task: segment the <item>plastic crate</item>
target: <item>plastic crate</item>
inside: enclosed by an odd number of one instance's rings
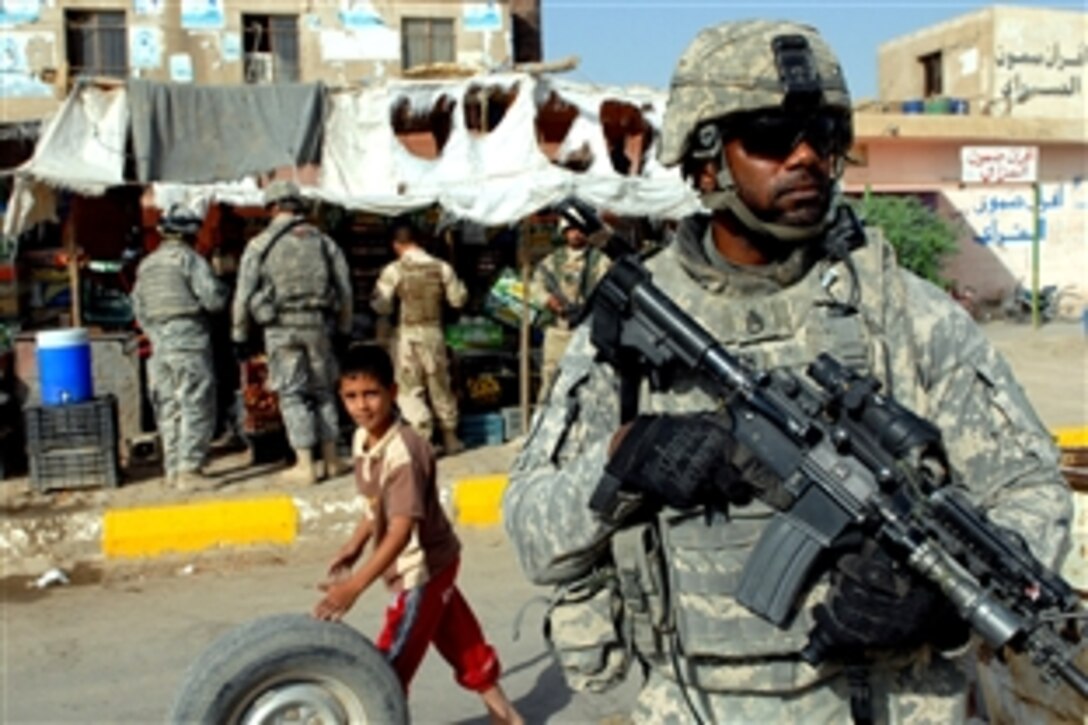
[[[57,450],[80,449],[116,449],[118,433],[116,398],[110,394],[85,402],[54,406],[29,405],[25,407],[24,412],[27,451],[29,455],[34,456]]]
[[[484,414],[462,415],[457,434],[465,446],[470,448],[488,445],[498,445],[504,443],[504,423],[503,416],[499,413],[484,413]]]
[[[521,406],[504,407],[500,412],[503,418],[504,426],[504,436],[507,441],[520,437],[524,432],[522,424]],[[530,421],[535,410],[530,406],[529,415]]]
[[[32,453],[29,457],[30,480],[33,488],[41,492],[54,489],[64,489],[102,487],[116,488],[120,483],[120,478],[116,446],[103,447],[84,447],[55,450],[47,452]]]

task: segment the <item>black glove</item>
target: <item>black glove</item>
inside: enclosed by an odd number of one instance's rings
[[[254,354],[253,346],[247,341],[240,342],[236,341],[232,343],[232,351],[235,361],[240,364],[248,361]]]
[[[727,414],[699,413],[695,414],[640,415],[631,424],[606,466],[606,477],[619,481],[620,489],[643,494],[655,503],[681,509],[718,500],[746,503],[751,498],[751,491],[732,462],[739,447],[731,432],[731,421]]]
[[[916,647],[929,642],[941,649],[952,649],[966,642],[969,629],[934,586],[891,558],[873,539],[866,539],[859,552],[842,555],[832,573],[830,590],[825,601],[813,610],[817,625],[811,640],[819,650],[819,661],[828,656],[854,656],[868,649],[891,649]]]

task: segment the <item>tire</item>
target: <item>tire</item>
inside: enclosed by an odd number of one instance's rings
[[[363,635],[345,624],[320,621],[307,615],[291,614],[263,617],[231,630],[212,643],[188,669],[168,717],[170,723],[198,723],[210,725],[270,725],[274,723],[295,722],[354,725],[358,723],[399,725],[409,721],[406,699],[399,680],[382,655]]]

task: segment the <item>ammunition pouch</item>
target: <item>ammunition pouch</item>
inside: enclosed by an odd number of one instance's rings
[[[558,587],[552,599],[545,619],[544,636],[557,660],[568,685],[577,692],[603,693],[624,681],[630,661],[630,652],[622,634],[623,620],[623,603],[619,591],[619,583],[615,570],[610,567],[596,568],[584,577]]]

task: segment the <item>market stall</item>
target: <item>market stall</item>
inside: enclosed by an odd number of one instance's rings
[[[451,262],[469,285],[472,300],[460,319],[449,321],[448,334],[466,414],[501,415],[511,431],[523,424],[533,392],[531,310],[517,308],[516,297],[531,265],[551,248],[553,221],[548,210],[558,201],[574,195],[612,214],[675,219],[697,209],[698,199],[673,170],[662,169],[653,157],[665,96],[651,90],[603,88],[518,72],[452,80],[394,81],[362,88],[330,89],[314,84],[291,94],[275,87],[250,86],[219,89],[139,82],[108,85],[80,84],[44,130],[31,160],[18,169],[4,220],[5,240],[19,240],[9,255],[15,259],[16,314],[8,317],[7,329],[86,325],[96,329],[126,329],[123,294],[126,249],[150,250],[158,241],[153,229],[160,210],[181,202],[206,214],[198,246],[229,279],[246,240],[265,223],[261,188],[272,178],[294,178],[313,203],[312,220],[344,247],[351,266],[356,298],[356,338],[381,340],[383,322],[370,314],[367,300],[380,266],[391,258],[385,232],[390,219],[412,213],[428,236],[429,248]],[[246,153],[209,154],[207,149],[239,139],[237,129],[248,129]],[[166,139],[155,115],[187,108]],[[218,119],[231,117],[234,136],[208,143],[225,132]],[[288,114],[282,110],[300,104],[314,112]],[[279,109],[281,118],[269,125],[263,118]]]

